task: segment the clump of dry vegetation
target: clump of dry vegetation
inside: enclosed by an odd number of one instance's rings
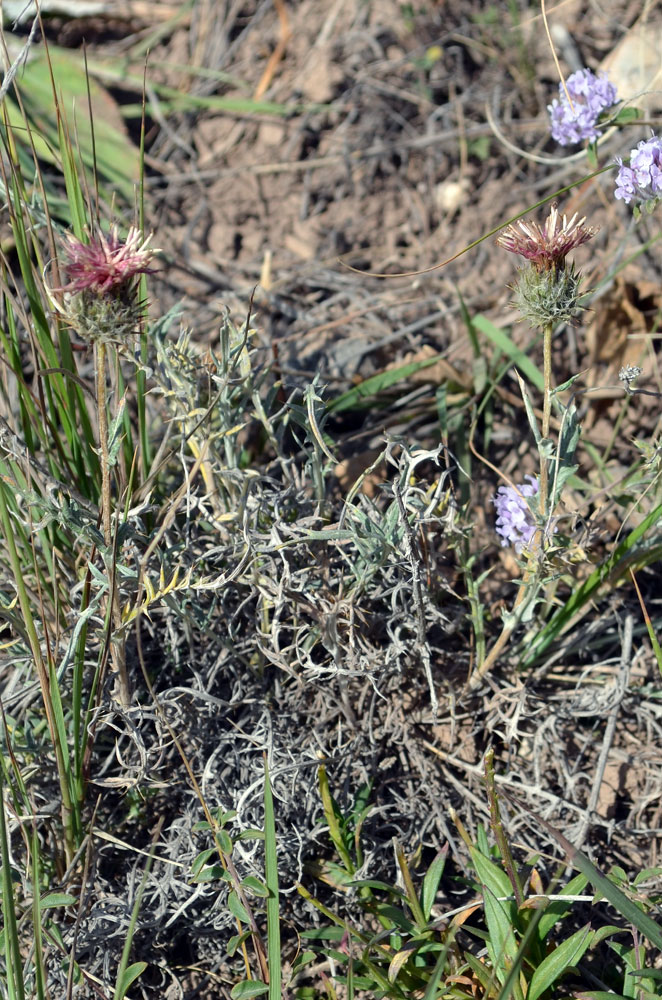
[[[623,63],[654,24],[575,5],[550,17],[569,78],[561,85],[537,7],[382,3],[156,4],[87,13],[43,1],[40,17],[5,9],[2,150],[3,221],[0,415],[1,859],[0,991],[10,999],[59,997],[381,997],[545,999],[554,995],[657,997],[660,751],[657,565],[662,554],[657,351],[661,139],[641,133],[657,113],[648,80],[623,85]]]

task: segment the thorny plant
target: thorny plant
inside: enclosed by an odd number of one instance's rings
[[[367,680],[376,703],[394,681],[419,699],[421,678],[433,721],[439,709],[440,662],[466,623],[465,605],[440,570],[439,552],[458,563],[466,585],[478,661],[473,686],[496,665],[520,622],[527,622],[530,658],[554,640],[606,585],[660,557],[658,449],[628,485],[640,507],[642,481],[654,496],[642,519],[545,624],[568,550],[559,512],[564,488],[576,471],[578,375],[554,386],[552,336],[583,308],[580,275],[565,257],[595,235],[593,228],[553,207],[546,221],[509,225],[499,243],[529,260],[515,293],[523,315],[543,332],[542,424],[539,431],[529,388],[521,379],[522,396],[537,447],[539,473],[524,486],[502,485],[495,500],[499,534],[524,558],[514,606],[490,652],[485,655],[484,616],[471,548],[471,516],[456,503],[457,470],[445,443],[424,448],[403,435],[385,435],[381,454],[344,496],[335,480],[336,446],[329,430],[333,404],[320,380],[286,386],[271,365],[258,329],[223,318],[217,349],[202,355],[176,311],[148,323],[146,289],[153,253],[144,227],[103,227],[79,177],[75,152],[62,122],[58,135],[73,232],[60,232],[42,195],[27,192],[11,129],[4,128],[3,189],[18,262],[15,274],[3,259],[0,337],[5,363],[0,420],[0,610],[7,677],[2,702],[0,837],[3,929],[0,938],[0,988],[9,998],[71,996],[75,987],[120,1000],[147,969],[146,961],[130,962],[132,947],[156,955],[174,935],[226,933],[235,999],[283,991],[279,871],[301,879],[307,844],[296,843],[296,827],[309,830],[319,805],[337,861],[323,857],[309,869],[326,888],[348,895],[350,915],[300,885],[300,893],[323,924],[300,935],[312,945],[293,960],[288,985],[302,997],[318,994],[304,983],[314,961],[327,962],[322,978],[381,996],[539,998],[605,939],[618,959],[608,985],[628,997],[660,993],[657,977],[645,975],[642,939],[662,948],[660,931],[619,872],[609,881],[565,841],[560,845],[582,874],[557,894],[544,887],[533,860],[519,873],[504,832],[489,753],[486,784],[496,851],[481,832],[474,843],[457,822],[469,858],[471,902],[451,914],[436,907],[447,857],[437,853],[419,879],[401,844],[396,842],[397,884],[367,876],[362,837],[371,813],[367,785],[345,815],[331,794],[326,768],[314,753],[330,739],[315,727],[293,735],[290,717],[274,718],[267,702],[285,690],[293,700],[337,682],[340,715],[356,730],[355,684]],[[631,120],[608,82],[584,70],[568,80],[549,109],[558,142],[588,141],[592,161],[604,130]],[[662,190],[661,140],[653,136],[632,149],[629,165],[618,162],[616,198],[640,211],[653,208]],[[630,925],[634,947],[621,944],[622,925],[575,931],[548,953],[548,945],[587,880]],[[318,769],[319,799],[309,793],[278,833],[272,786],[284,811],[289,780]],[[140,867],[119,876],[118,854],[147,830],[153,809],[163,814],[142,845]],[[245,785],[232,809],[227,806],[229,772]],[[271,764],[255,776],[255,745],[269,749]],[[153,961],[161,992],[174,971]],[[632,394],[638,367],[623,374],[624,393]],[[362,489],[376,470],[381,480],[373,497]],[[105,671],[109,659],[119,681],[113,689]],[[94,346],[93,360],[74,337]],[[556,440],[551,431],[553,409],[559,418]]]
[[[555,387],[552,366],[552,342],[555,331],[580,317],[586,298],[580,271],[566,261],[567,254],[594,238],[596,230],[586,224],[586,219],[560,217],[555,204],[542,226],[532,221],[509,224],[495,241],[500,247],[525,258],[529,266],[520,270],[514,290],[514,304],[525,321],[543,333],[542,423],[538,427],[529,390],[519,373],[518,377],[529,424],[538,448],[539,474],[527,484],[501,486],[493,499],[502,546],[511,544],[526,560],[513,608],[505,617],[502,632],[471,678],[472,688],[498,661],[519,623],[531,621],[543,587],[549,595],[567,544],[561,535],[556,539],[563,488],[579,469],[574,457],[581,438],[575,402],[575,385],[582,376],[576,374]],[[617,104],[617,92],[604,75],[596,78],[589,69],[574,74],[559,87],[559,98],[549,106],[552,136],[563,145],[587,141],[590,161],[598,162],[598,139],[602,136],[607,112]],[[655,137],[643,141],[631,153],[629,166],[619,159],[614,197],[628,203],[635,201],[635,217],[640,219],[642,207],[652,213],[662,189],[661,140]],[[640,535],[630,537],[611,557],[610,573],[625,556],[631,557]],[[622,370],[620,378],[628,394],[641,369],[631,365]],[[556,444],[550,438],[550,423],[553,406],[559,416],[560,428]],[[611,119],[612,125],[630,123],[632,109],[624,109]],[[656,507],[648,514],[647,525],[654,524],[660,508]],[[563,614],[557,615],[557,626],[561,626]],[[591,593],[598,581],[592,581]]]
[[[137,229],[132,228],[125,239],[120,239],[115,225],[107,236],[100,230],[89,235],[84,242],[69,233],[64,242],[66,284],[52,291],[51,300],[60,316],[83,340],[94,348],[97,423],[101,469],[101,509],[107,574],[111,581],[109,605],[113,629],[110,654],[117,683],[116,695],[124,708],[128,707],[130,700],[129,678],[127,674],[124,643],[120,633],[122,622],[117,589],[114,578],[113,559],[116,531],[114,524],[111,485],[111,441],[109,435],[107,411],[107,357],[117,344],[121,349],[138,334],[144,320],[146,303],[139,301],[139,275],[148,273],[155,251],[149,247],[150,237],[145,240]],[[119,445],[119,435],[114,432],[113,448]],[[53,293],[63,295],[59,302]],[[124,404],[123,400],[117,410],[121,412]]]

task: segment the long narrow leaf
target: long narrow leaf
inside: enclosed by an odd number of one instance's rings
[[[329,829],[329,833],[347,872],[352,876],[355,872],[355,867],[345,843],[340,824],[340,820],[337,807],[331,794],[328,778],[324,764],[318,768],[318,778],[324,813]]]
[[[425,919],[429,921],[433,904],[435,899],[444,870],[448,851],[448,843],[439,852],[432,862],[423,880],[423,884],[421,894],[421,905]]]
[[[266,905],[267,923],[267,957],[269,972],[269,1000],[280,1000],[282,987],[281,980],[281,956],[278,867],[274,806],[267,762],[265,758],[264,808],[265,812],[264,829],[265,857],[265,878],[268,894]]]
[[[551,986],[570,968],[576,965],[590,946],[594,935],[590,928],[583,928],[556,946],[552,952],[545,958],[534,972],[530,981],[526,1000],[537,1000],[540,995]]]
[[[49,43],[47,51],[44,47],[34,49],[19,78],[18,89],[22,99],[20,110],[11,98],[6,100],[10,123],[20,139],[25,129],[24,115],[28,118],[36,151],[41,160],[50,163],[57,162],[58,132],[64,116],[69,134],[76,137],[76,142],[82,162],[91,170],[95,158],[98,171],[104,182],[121,193],[127,203],[131,203],[134,183],[138,180],[139,161],[137,149],[128,137],[119,108],[105,89],[86,72],[84,59],[74,52]],[[88,92],[94,113],[94,136],[88,114]],[[52,95],[55,87],[57,103]]]
[[[420,361],[412,362],[381,372],[364,380],[356,386],[332,400],[327,405],[328,412],[336,413],[359,407],[366,407],[368,399],[375,396],[401,381],[405,380],[415,373],[432,365],[441,359],[443,355],[435,356]]]
[[[39,888],[41,879],[40,868],[40,843],[36,823],[32,831],[31,849],[31,877],[33,889],[32,921],[33,925],[35,981],[37,1000],[44,1000],[46,993],[46,971],[44,963],[43,940],[41,920],[41,911],[44,907],[44,901],[39,899]]]
[[[509,971],[517,959],[517,944],[513,928],[514,910],[513,904],[501,897],[509,897],[513,890],[507,875],[477,849],[471,848],[472,861],[479,879],[483,887],[485,918],[488,930],[487,945],[488,951],[500,984],[504,983]]]
[[[600,872],[584,854],[573,846],[564,836],[525,804],[503,789],[504,796],[531,815],[562,847],[570,863],[584,875],[594,888],[598,892],[607,899],[627,922],[633,925],[657,948],[662,950],[662,927],[643,911],[618,888],[613,882]]]
[[[543,911],[538,922],[538,936],[540,941],[544,942],[551,929],[572,909],[573,901],[570,897],[566,902],[557,898]],[[574,877],[568,884],[563,887],[558,895],[571,897],[581,894],[586,886],[587,880],[585,876],[580,874]]]
[[[505,330],[497,327],[484,316],[479,314],[472,319],[473,326],[486,336],[501,352],[507,356],[536,388],[542,392],[544,387],[543,374],[530,359],[525,352],[516,346]]]
[[[591,574],[570,596],[554,615],[533,641],[529,650],[523,660],[523,666],[528,666],[562,633],[576,615],[596,594],[603,583],[609,578],[615,583],[624,575],[632,564],[633,550],[649,529],[658,522],[662,514],[662,504],[658,504],[640,523],[614,550],[604,563],[595,569]],[[642,558],[650,557],[650,553],[642,553]]]
[[[1,878],[2,882],[2,914],[4,922],[5,942],[5,958],[7,970],[7,978],[6,982],[9,1000],[24,1000],[25,996],[21,952],[15,906],[9,850],[9,837],[6,823],[4,797],[4,783],[1,768],[0,771],[0,855],[2,862]]]
[[[427,920],[422,909],[417,895],[415,891],[411,874],[403,848],[396,840],[395,843],[395,853],[397,862],[399,867],[406,892],[407,901],[415,922],[419,930],[424,930],[427,924]]]

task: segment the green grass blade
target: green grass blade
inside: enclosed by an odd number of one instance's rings
[[[523,350],[516,345],[504,330],[496,326],[484,316],[479,314],[472,319],[473,327],[485,335],[520,371],[541,393],[544,387],[543,374]]]
[[[348,960],[347,977],[346,990],[347,988],[347,1000],[354,1000],[355,993],[354,970],[354,962],[352,953],[350,952]]]
[[[421,893],[421,906],[426,921],[430,920],[431,912],[445,867],[448,850],[447,843],[438,853],[430,865],[423,879],[423,883]]]
[[[534,661],[563,631],[573,618],[597,593],[602,584],[610,577],[615,584],[625,574],[632,561],[628,558],[637,544],[651,527],[657,523],[662,515],[662,504],[658,504],[640,523],[614,550],[605,562],[594,570],[590,575],[570,596],[533,640],[522,662],[523,667],[531,665]],[[649,552],[641,555],[648,556],[648,563],[653,555]]]
[[[527,995],[527,1000],[537,1000],[549,988],[570,968],[576,965],[590,946],[592,942],[594,934],[589,928],[585,927],[557,945],[535,970],[531,978]]]
[[[7,115],[18,140],[22,141],[27,118],[37,156],[44,162],[58,164],[59,133],[64,118],[68,134],[75,137],[80,158],[86,169],[93,171],[95,156],[98,174],[110,189],[120,192],[127,204],[132,204],[134,183],[138,180],[139,157],[137,149],[127,136],[119,109],[105,89],[86,72],[84,58],[76,53],[49,43],[47,51],[43,46],[33,50],[19,78],[18,89],[21,99],[21,109],[11,99],[6,99]],[[89,120],[88,97],[94,113],[94,134]]]
[[[82,242],[86,240],[86,228],[88,221],[86,207],[73,148],[62,120],[58,115],[58,139],[62,170],[68,202],[70,208],[72,229],[76,238]]]
[[[495,896],[499,896],[506,897],[511,895],[513,890],[510,882],[505,872],[492,861],[484,856],[479,849],[473,848],[471,851],[472,861],[478,878],[481,883],[489,888]]]
[[[571,910],[573,903],[571,898],[566,902],[556,899],[544,909],[538,923],[538,936],[540,943],[544,942],[551,929]],[[559,895],[571,897],[582,893],[586,886],[587,880],[585,876],[580,874],[576,876],[566,885],[561,890]]]
[[[648,613],[645,601],[638,584],[635,574],[631,573],[632,579],[639,601],[647,631],[660,673],[662,674],[662,649],[656,635],[655,629]]]
[[[591,990],[589,991],[581,991],[581,993],[577,993],[577,996],[587,1000],[632,1000],[620,994],[607,991]]]
[[[434,1000],[437,995],[437,987],[442,974],[446,968],[449,952],[453,943],[457,930],[456,928],[451,928],[445,935],[438,957],[427,984],[421,1000]]]
[[[415,373],[436,363],[444,356],[436,355],[419,361],[411,362],[379,373],[366,379],[356,386],[327,403],[327,412],[337,413],[367,405],[367,400],[377,395],[399,382],[405,380]]]
[[[2,913],[5,937],[5,959],[7,971],[7,979],[6,983],[9,1000],[25,1000],[22,963],[12,879],[9,848],[9,837],[6,822],[4,799],[4,779],[0,768],[0,856],[2,860]]]
[[[638,929],[656,948],[662,950],[662,927],[644,912],[631,900],[609,879],[598,870],[582,852],[578,850],[558,831],[522,802],[504,790],[503,795],[520,808],[529,813],[561,846],[571,864],[584,875],[598,893],[606,898],[623,918]]]
[[[43,939],[41,921],[41,911],[43,907],[43,901],[40,901],[39,894],[41,881],[40,874],[40,843],[36,823],[32,831],[31,854],[31,875],[33,899],[32,910],[32,917],[34,940],[34,952],[35,984],[37,1000],[44,1000],[46,993],[46,971],[44,966]]]
[[[403,848],[396,840],[395,842],[395,854],[397,862],[405,888],[407,902],[415,922],[419,930],[424,930],[427,923],[417,895],[415,891],[411,874]]]
[[[485,920],[488,928],[487,947],[499,982],[503,984],[517,957],[517,944],[513,928],[513,905],[507,898],[504,902],[503,897],[511,897],[512,887],[508,878],[503,871],[476,849],[471,848],[472,861],[483,890]]]
[[[65,837],[77,846],[80,842],[82,830],[79,802],[71,764],[64,711],[60,695],[56,670],[54,664],[50,660],[49,665],[49,694],[51,702],[51,710],[57,734],[58,751],[58,760],[62,771],[61,784],[68,789],[68,794],[63,801],[63,810],[65,818],[65,824],[70,823],[70,829],[65,831]]]
[[[170,113],[206,109],[245,115],[270,115],[281,117],[313,109],[326,110],[328,105],[291,105],[263,100],[256,100],[251,98],[235,97],[204,96],[184,93],[166,85],[154,85],[154,91],[163,100],[158,103],[161,111]],[[122,115],[127,118],[138,117],[142,112],[142,104],[126,104],[121,107]]]
[[[318,778],[324,813],[329,829],[330,836],[345,868],[350,875],[354,875],[356,870],[346,845],[340,825],[340,819],[337,807],[331,794],[328,778],[324,764],[318,768]]]
[[[269,895],[266,904],[267,926],[267,957],[269,973],[269,1000],[280,1000],[282,987],[281,980],[281,954],[280,931],[279,893],[277,849],[273,798],[267,762],[265,758],[264,808],[265,812],[264,828],[265,846],[265,880]]]
[[[662,950],[662,927],[644,912],[631,900],[609,879],[596,868],[585,855],[568,845],[571,849],[570,860],[577,869],[584,874],[596,890],[608,900],[626,921],[635,927],[657,948]],[[561,834],[555,833],[556,836],[560,843]]]
[[[38,247],[28,236],[22,207],[28,200],[20,178],[14,169],[11,182],[12,203],[10,219],[20,271],[28,301],[31,324],[36,342],[36,350],[44,368],[54,370],[46,377],[42,377],[39,384],[47,405],[45,413],[40,413],[37,419],[48,428],[53,438],[61,426],[73,459],[78,488],[87,496],[91,495],[88,477],[90,472],[95,473],[98,463],[94,449],[91,425],[81,390],[72,379],[64,379],[62,371],[76,373],[68,334],[63,324],[58,323],[60,357],[54,346],[51,333],[52,317],[47,317],[35,275],[39,260],[33,265],[32,251],[38,255]],[[56,446],[59,455],[63,455],[65,450],[61,441],[54,439],[48,443]],[[23,394],[26,398],[29,394],[26,390]]]
[[[136,397],[138,420],[138,430],[143,482],[148,478],[152,463],[152,446],[147,427],[146,392],[146,374],[143,367],[138,366],[135,371]],[[138,218],[139,227],[142,233],[146,233],[144,174],[145,176],[145,82],[143,82],[143,111],[141,123],[139,153]],[[138,287],[138,300],[144,304],[144,334],[140,338],[140,359],[142,365],[147,365],[149,350],[147,305],[148,301],[146,275],[142,274]]]
[[[128,929],[118,969],[116,983],[113,995],[113,1000],[122,1000],[131,984],[146,968],[146,963],[140,962],[129,965],[128,963],[142,898],[154,859],[158,840],[165,818],[160,818],[153,839],[151,848],[140,885],[138,889],[132,910]]]

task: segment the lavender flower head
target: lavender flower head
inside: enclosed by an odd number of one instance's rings
[[[623,200],[627,204],[634,200],[638,202],[654,199],[662,195],[662,138],[654,135],[650,139],[641,141],[635,149],[631,150],[629,166],[624,166],[620,157],[617,161],[620,167],[616,179],[615,198]]]
[[[555,99],[548,107],[551,119],[551,135],[561,145],[577,144],[587,140],[594,140],[603,134],[597,126],[598,120],[603,112],[618,102],[617,92],[604,73],[597,76],[589,69],[575,71],[564,84],[559,84],[559,99]]]
[[[530,546],[537,528],[530,510],[525,498],[533,497],[538,493],[539,485],[536,478],[530,475],[526,477],[531,482],[520,485],[518,492],[515,488],[501,485],[492,499],[497,515],[496,530],[501,539],[502,546],[512,545],[518,554]]]

